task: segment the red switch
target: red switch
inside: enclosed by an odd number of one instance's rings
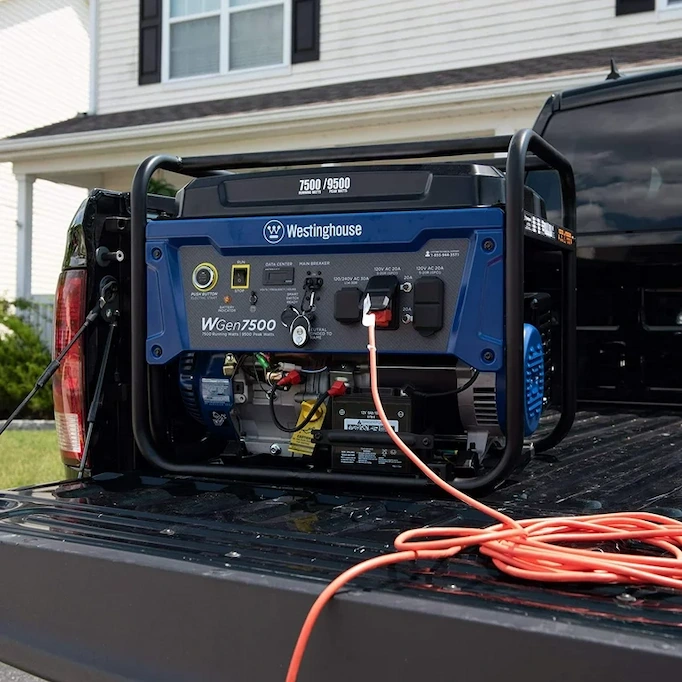
[[[390,309],[384,309],[386,310],[381,310],[374,313],[375,317],[375,323],[377,327],[387,327],[390,325],[392,318],[392,314]]]

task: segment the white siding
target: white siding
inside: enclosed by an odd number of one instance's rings
[[[321,0],[321,61],[296,65],[272,75],[264,73],[234,76],[208,76],[162,84],[137,86],[138,19],[139,0],[100,0],[99,24],[100,30],[98,79],[99,83],[99,113],[279,91],[319,85],[466,67],[540,56],[679,37],[682,33],[682,8],[617,17],[613,0]]]
[[[87,190],[72,186],[54,183],[39,179],[34,183],[33,222],[33,262],[31,284],[31,292],[37,295],[54,294],[57,278],[60,272],[65,250],[67,229],[76,211],[87,194]]]
[[[0,138],[74,116],[77,112],[87,110],[88,100],[89,45],[88,34],[88,0],[0,0]],[[33,294],[53,294],[64,246],[66,229],[84,194],[82,189],[38,181],[35,185],[33,247],[34,256],[32,282]],[[14,296],[16,272],[16,218],[17,187],[10,164],[0,164],[0,296]]]

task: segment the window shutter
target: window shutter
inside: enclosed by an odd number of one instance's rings
[[[162,5],[162,0],[140,0],[139,52],[139,85],[161,82],[161,75]]]
[[[319,60],[320,22],[320,0],[293,0],[292,11],[292,55],[291,59],[292,63],[299,63]]]
[[[616,14],[617,16],[637,13],[651,11],[655,10],[656,4],[656,0],[616,0]]]

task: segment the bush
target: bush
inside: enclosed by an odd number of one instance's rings
[[[148,192],[152,194],[174,197],[177,193],[177,189],[173,185],[163,178],[153,178],[150,181],[148,187]]]
[[[35,382],[51,360],[50,352],[43,344],[37,332],[29,325],[13,313],[14,306],[5,301],[0,301],[0,418],[6,418],[32,388]],[[46,386],[29,402],[19,418],[53,418],[53,404],[50,386]]]

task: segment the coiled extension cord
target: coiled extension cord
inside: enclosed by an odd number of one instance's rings
[[[323,608],[336,593],[349,582],[363,573],[388,565],[415,560],[438,560],[450,558],[466,548],[478,546],[481,553],[491,558],[495,566],[501,571],[517,578],[546,582],[647,584],[682,589],[682,522],[655,514],[643,512],[628,512],[572,517],[539,518],[517,521],[469,496],[444,481],[419,459],[392,429],[382,405],[378,387],[377,356],[374,314],[366,312],[363,321],[369,331],[369,345],[371,388],[374,404],[385,430],[396,445],[428,479],[455,498],[492,518],[496,523],[484,529],[448,527],[434,527],[409,530],[400,534],[394,542],[395,552],[361,562],[341,574],[326,587],[313,604],[303,625],[293,652],[285,682],[296,682],[304,653],[314,626]],[[667,553],[666,557],[605,552],[589,548],[566,547],[564,543],[581,543],[592,546],[602,541],[634,540]]]

